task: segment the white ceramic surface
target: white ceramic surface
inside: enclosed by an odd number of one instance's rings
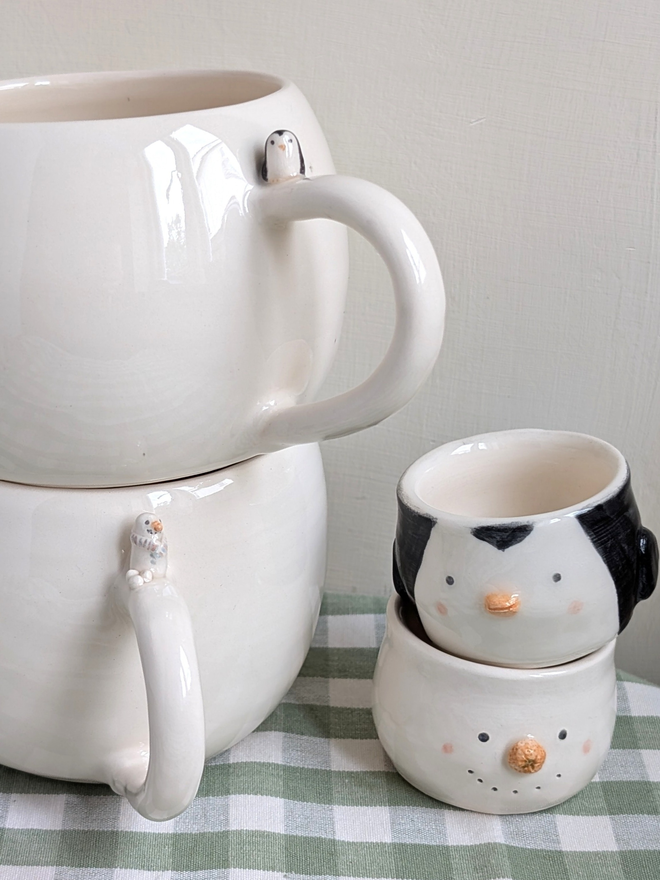
[[[394,575],[398,591],[415,601],[423,625],[431,640],[449,652],[475,660],[507,666],[540,667],[563,663],[591,652],[613,639],[627,624],[637,602],[651,595],[657,579],[658,553],[655,537],[643,527],[632,492],[628,467],[621,453],[600,439],[574,433],[523,429],[481,435],[443,445],[422,457],[403,474],[398,487],[399,517],[395,546]]]
[[[207,475],[141,487],[93,490],[42,488],[0,482],[0,607],[0,763],[33,773],[74,780],[109,782],[150,819],[166,819],[183,810],[195,793],[204,760],[246,736],[274,709],[297,675],[310,644],[318,615],[325,571],[326,505],[324,476],[318,445],[305,445],[258,457]],[[138,514],[155,512],[167,538],[167,567],[154,562],[149,580],[129,585],[129,569],[140,563],[130,536]]]
[[[594,776],[608,751],[616,717],[616,683],[614,661],[614,640],[589,656],[562,666],[535,670],[509,669],[466,661],[445,653],[427,641],[417,619],[417,634],[413,633],[414,621],[401,619],[402,599],[392,596],[387,609],[387,627],[374,674],[373,714],[379,738],[398,771],[411,783],[430,796],[466,809],[497,814],[532,812],[558,804],[580,791]]]
[[[44,76],[0,82],[0,479],[70,487],[132,485],[205,472],[261,452],[350,433],[380,421],[407,403],[430,372],[441,345],[444,313],[443,285],[433,248],[417,220],[400,201],[373,184],[335,175],[328,147],[308,103],[293,84],[272,76],[248,72],[164,71]],[[380,251],[392,278],[397,317],[391,346],[377,370],[361,385],[330,400],[310,404],[330,369],[340,335],[348,267],[345,231],[331,219],[356,228]],[[264,180],[262,173],[267,138],[284,130],[294,132],[304,159],[306,177],[279,166]]]

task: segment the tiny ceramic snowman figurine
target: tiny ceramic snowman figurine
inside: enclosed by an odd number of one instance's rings
[[[130,588],[136,589],[156,578],[164,578],[167,571],[167,541],[163,531],[163,524],[154,514],[145,512],[139,515],[136,519],[130,536],[131,544],[130,567],[126,574],[126,580]]]
[[[262,179],[269,183],[273,183],[305,176],[305,164],[299,142],[295,134],[287,130],[276,130],[266,140],[262,170]]]

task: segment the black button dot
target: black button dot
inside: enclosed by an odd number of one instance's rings
[[[536,786],[536,790],[540,790],[541,788],[541,786]]]
[[[497,788],[497,787],[491,787],[493,788],[490,790],[495,791],[499,790]]]
[[[552,577],[552,578],[555,583],[560,581],[561,579],[561,574],[559,573],[554,573]]]
[[[478,777],[477,782],[482,783],[483,783],[483,779],[479,778]]]
[[[565,740],[567,737],[567,733],[566,729],[561,729],[558,734],[558,738],[561,740]]]
[[[487,742],[490,738],[488,733],[482,732],[478,734],[478,737],[479,741],[483,742]]]
[[[446,583],[451,586],[452,585],[455,583],[454,578],[451,576],[447,576],[446,579]]]
[[[561,774],[559,773],[555,775],[558,777],[556,778],[561,778]]]
[[[518,790],[513,790],[512,793],[514,794],[518,794]]]
[[[474,771],[472,769],[468,769],[468,774],[474,774]]]

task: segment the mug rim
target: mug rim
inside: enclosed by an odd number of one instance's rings
[[[294,86],[293,82],[277,75],[254,70],[211,68],[174,68],[107,70],[33,75],[0,80],[0,94],[6,89],[39,85],[41,81],[48,80],[48,84],[73,85],[79,83],[110,82],[128,78],[139,80],[162,78],[185,79],[186,77],[212,75],[230,77],[242,77],[274,86],[273,90],[248,100],[224,104],[216,104],[206,107],[197,107],[163,113],[143,114],[120,116],[108,116],[91,118],[55,119],[0,120],[0,127],[9,126],[36,126],[40,125],[53,126],[79,123],[86,124],[116,124],[125,122],[173,117],[192,113],[225,111],[262,102],[279,95]]]
[[[597,649],[588,654],[555,666],[533,667],[518,667],[500,666],[467,659],[450,653],[435,645],[427,643],[414,634],[404,622],[402,616],[403,599],[396,593],[391,595],[386,608],[386,634],[401,641],[405,650],[421,655],[426,661],[469,674],[510,682],[524,682],[536,679],[545,679],[579,675],[605,662],[615,649],[616,636]]]
[[[479,434],[445,443],[431,450],[413,462],[402,474],[397,485],[397,496],[409,507],[437,520],[471,528],[480,524],[489,524],[539,523],[550,518],[561,517],[592,508],[617,492],[629,476],[629,465],[622,453],[613,445],[602,439],[585,433],[551,429],[533,428],[516,428]],[[448,450],[483,440],[519,436],[524,434],[549,435],[565,438],[573,438],[595,444],[611,454],[617,463],[616,473],[601,490],[574,504],[538,513],[496,517],[492,516],[478,516],[454,513],[432,505],[421,497],[416,486],[422,476],[432,470],[429,466],[432,462],[447,455]]]

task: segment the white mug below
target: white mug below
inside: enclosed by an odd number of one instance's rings
[[[205,759],[242,739],[271,713],[296,678],[310,645],[320,607],[326,560],[326,492],[320,450],[314,443],[259,457],[203,476],[139,487],[73,490],[0,483],[0,520],[3,532],[0,553],[0,763],[27,772],[69,780],[107,782],[149,820],[166,820],[185,810],[196,793]]]
[[[286,446],[346,435],[379,422],[403,406],[428,376],[441,346],[444,314],[443,282],[433,249],[418,221],[399,200],[374,184],[336,174],[327,144],[308,102],[291,82],[255,72],[204,70],[115,72],[29,77],[0,84],[0,479],[39,485],[97,487],[140,484],[205,472]],[[339,342],[348,274],[347,231],[337,223],[352,227],[365,236],[382,256],[392,277],[397,317],[392,343],[380,366],[362,385],[328,400],[313,402],[329,371]]]
[[[601,439],[571,432],[522,429],[480,435],[448,443],[424,455],[406,470],[397,486],[399,513],[394,551],[394,582],[398,593],[415,603],[425,631],[433,642],[448,652],[481,662],[520,667],[543,667],[564,663],[594,651],[614,638],[628,623],[636,603],[652,594],[658,574],[658,548],[653,534],[643,526],[632,491],[629,468],[621,453]]]
[[[430,796],[461,808],[485,813],[510,814],[542,810],[562,802],[576,794],[594,777],[609,748],[616,717],[615,639],[597,651],[571,663],[546,669],[511,669],[476,663],[445,653],[427,641],[413,606],[393,596],[388,604],[386,633],[374,674],[373,715],[380,741],[402,777]]]

